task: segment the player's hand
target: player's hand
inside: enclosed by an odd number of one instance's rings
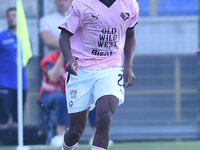
[[[199,55],[200,53],[200,49],[196,51],[194,51],[195,56],[196,55]]]
[[[67,71],[71,74],[77,76],[78,72],[78,68],[79,68],[77,60],[73,57],[72,57],[68,59],[66,63],[66,69],[65,67],[66,71]]]
[[[134,74],[132,70],[132,67],[127,67],[125,66],[123,75],[124,77],[124,88],[126,88],[133,85],[133,84],[135,80],[136,79]]]

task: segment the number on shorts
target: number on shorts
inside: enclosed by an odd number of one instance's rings
[[[118,85],[121,86],[123,85],[121,84],[120,83],[121,79],[122,81],[123,75],[122,74],[118,74],[119,80],[118,81]]]

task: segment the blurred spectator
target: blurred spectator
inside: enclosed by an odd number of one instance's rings
[[[50,52],[54,50],[59,49],[59,46],[58,39],[60,31],[58,28],[59,25],[64,21],[66,16],[65,15],[69,8],[72,1],[73,0],[55,0],[55,4],[56,4],[57,11],[49,15],[47,15],[41,18],[40,23],[40,35],[42,40],[45,45],[44,54],[46,55],[50,53]]]
[[[57,135],[54,136],[51,140],[50,144],[55,145],[61,146],[62,144],[63,133],[68,126],[68,122],[67,107],[65,91],[65,77],[66,73],[65,68],[65,62],[64,58],[62,54],[59,50],[55,50],[46,56],[41,60],[40,67],[42,69],[43,73],[43,79],[38,98],[38,100],[42,107],[49,112],[54,111],[54,116],[50,117],[55,118]]]
[[[17,100],[18,102],[17,95],[17,47],[16,26],[16,8],[9,8],[6,12],[6,17],[8,25],[8,29],[7,29],[0,33],[0,85],[0,128],[5,128],[9,126],[9,119],[11,115],[12,117],[12,126],[17,126],[18,115],[17,106]],[[27,86],[26,71],[26,67],[23,67],[22,71],[23,91],[23,106],[26,100]]]

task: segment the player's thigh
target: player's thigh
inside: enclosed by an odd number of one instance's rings
[[[97,108],[97,116],[101,116],[103,114],[109,115],[111,118],[118,106],[119,100],[116,96],[112,95],[105,95],[101,97],[97,100],[96,106]]]
[[[72,132],[73,132],[74,129],[74,132],[77,132],[78,129],[78,132],[83,132],[86,126],[88,116],[89,108],[85,110],[80,112],[74,113],[70,113],[69,116],[69,127]]]
[[[109,132],[110,126],[111,126],[112,118],[113,115],[118,106],[118,98],[112,95],[106,95],[101,97],[97,100],[96,107],[96,126],[97,130],[102,132],[104,133]]]

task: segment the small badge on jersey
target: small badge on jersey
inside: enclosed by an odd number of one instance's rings
[[[71,98],[74,98],[72,99],[76,98],[77,90],[70,90],[69,93],[71,96]]]
[[[130,14],[129,13],[121,12],[120,16],[125,22],[130,16]]]

